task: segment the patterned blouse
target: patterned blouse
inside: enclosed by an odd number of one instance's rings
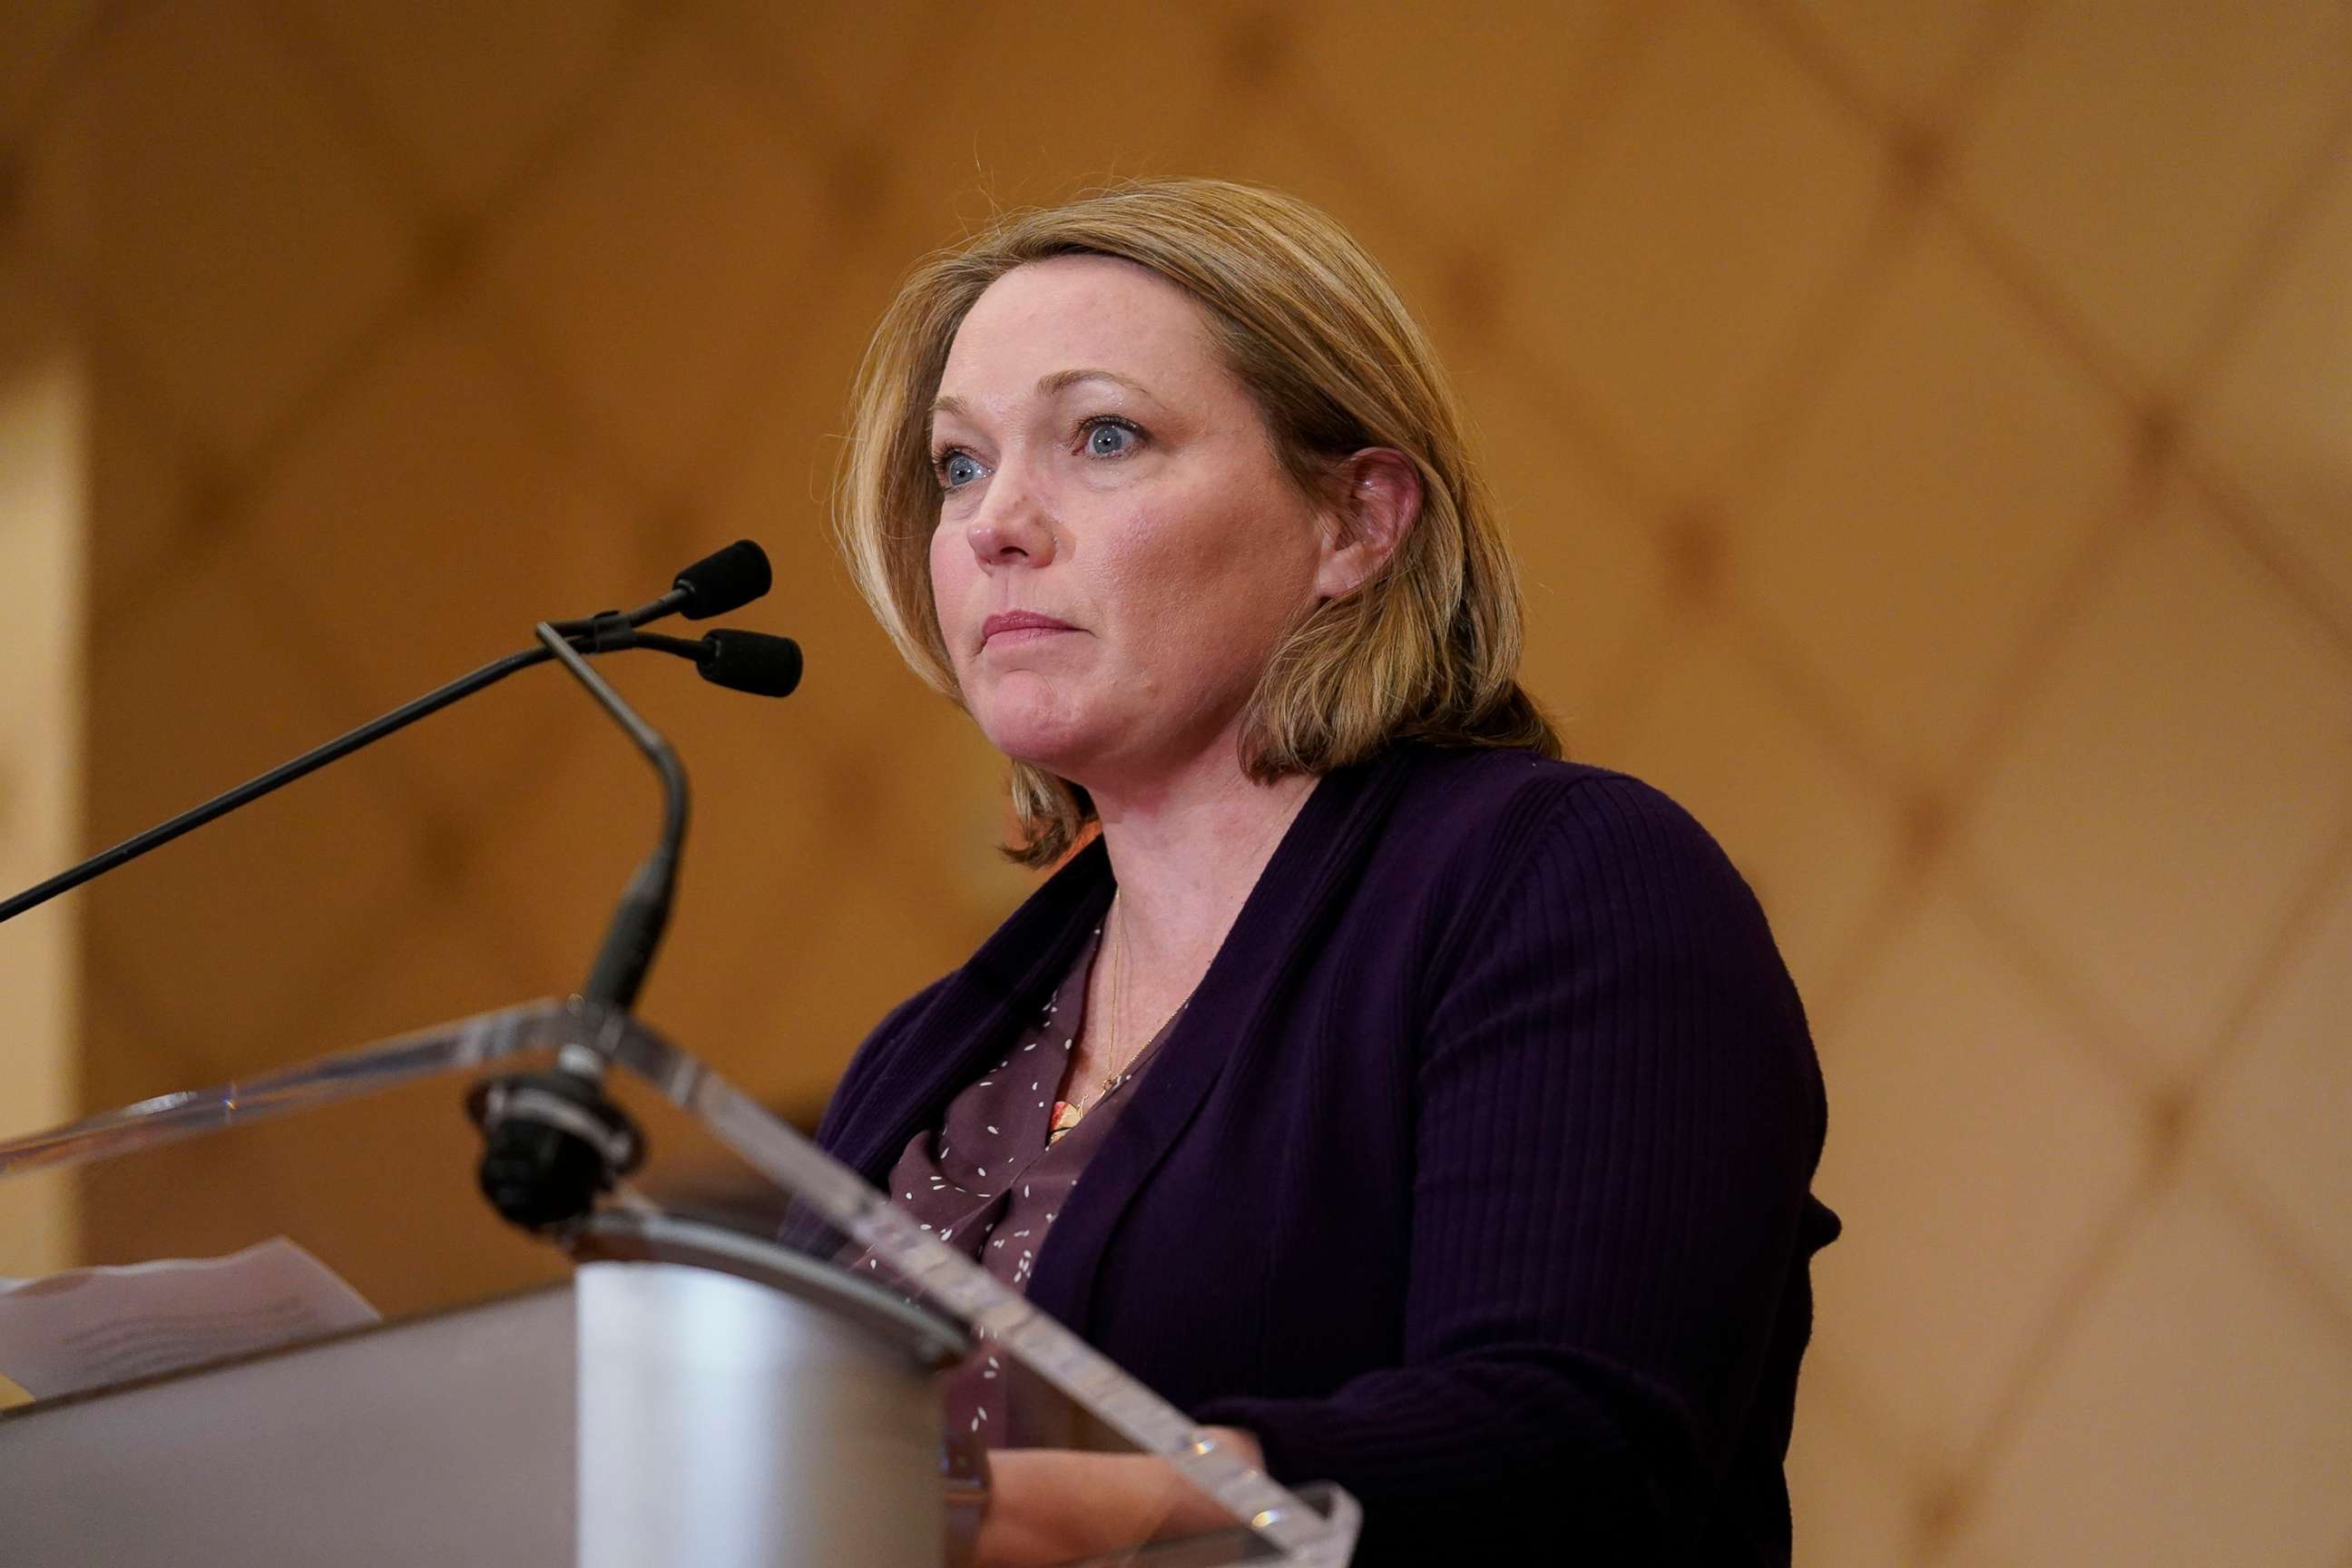
[[[1015,1290],[1024,1289],[1053,1223],[1087,1161],[1108,1134],[1136,1078],[1145,1069],[1182,1014],[1181,1007],[1099,1097],[1081,1111],[1067,1102],[1099,1085],[1066,1084],[1084,1023],[1090,973],[1102,939],[1097,925],[1043,1010],[1015,1038],[1003,1059],[950,1101],[940,1129],[920,1132],[908,1141],[887,1178],[889,1195],[942,1241],[953,1245]],[[1025,1396],[1009,1412],[1003,1369],[995,1356],[985,1355],[949,1384],[946,1430],[973,1434],[994,1447],[1066,1439],[1038,1429],[1043,1417]],[[866,1257],[852,1266],[878,1269],[877,1261]]]

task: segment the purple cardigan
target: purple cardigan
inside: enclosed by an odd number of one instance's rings
[[[1338,1481],[1365,1506],[1359,1565],[1440,1562],[1499,1548],[1517,1562],[1787,1563],[1790,1529],[1782,1466],[1811,1311],[1808,1258],[1836,1234],[1836,1220],[1807,1194],[1825,1130],[1823,1095],[1801,1005],[1753,896],[1710,837],[1670,800],[1628,776],[1526,754],[1404,746],[1324,778],[1286,835],[1181,1020],[1074,1191],[1034,1268],[1027,1295],[1202,1422],[1254,1430],[1277,1479]],[[870,1181],[983,1069],[1062,976],[1113,891],[1099,842],[1041,886],[964,966],[894,1010],[858,1051],[826,1110],[819,1142]]]

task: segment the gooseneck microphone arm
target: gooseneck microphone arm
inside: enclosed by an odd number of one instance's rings
[[[217,796],[117,844],[85,861],[0,902],[0,921],[5,921],[131,860],[449,705],[525,668],[545,661],[550,656],[541,648],[531,648],[507,655],[395,710],[283,763]]]
[[[541,622],[533,630],[542,647],[586,689],[659,773],[664,795],[664,816],[659,843],[634,875],[611,921],[582,996],[585,1000],[624,1012],[632,1009],[667,921],[688,819],[689,792],[685,771],[668,742],[636,713],[551,623]]]
[[[670,592],[635,610],[552,623],[559,647],[593,654],[641,647],[693,659],[708,680],[762,695],[784,695],[798,680],[800,654],[789,639],[721,629],[695,641],[637,632],[636,627],[675,613],[697,621],[730,612],[764,595],[771,585],[770,563],[756,544],[743,540],[680,571]],[[509,675],[554,657],[547,645],[511,653],[1,901],[2,923],[415,722]]]
[[[476,1085],[467,1105],[484,1139],[476,1177],[481,1194],[498,1213],[520,1228],[562,1237],[646,1157],[646,1139],[625,1110],[604,1092],[604,1060],[583,1041],[562,1045],[550,1070],[499,1076]],[[632,1010],[667,924],[688,819],[689,795],[686,774],[672,748],[594,669],[559,624],[541,622],[534,629],[539,643],[614,720],[661,775],[665,816],[658,843],[633,876],[614,912],[580,999],[622,1014]],[[734,689],[772,696],[786,695],[800,679],[800,653],[788,639],[723,631],[674,649],[696,658],[706,679]],[[661,646],[676,639],[639,639],[635,646]]]

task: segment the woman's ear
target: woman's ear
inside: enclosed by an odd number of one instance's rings
[[[1417,468],[1402,453],[1390,447],[1366,447],[1343,459],[1333,475],[1334,493],[1328,515],[1332,524],[1316,581],[1317,595],[1325,601],[1347,595],[1376,574],[1391,557],[1420,514],[1423,490]]]

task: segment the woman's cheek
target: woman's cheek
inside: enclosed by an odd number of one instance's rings
[[[932,601],[935,616],[956,667],[961,671],[970,638],[961,624],[961,613],[969,597],[971,555],[952,530],[943,525],[934,532],[929,561]]]

